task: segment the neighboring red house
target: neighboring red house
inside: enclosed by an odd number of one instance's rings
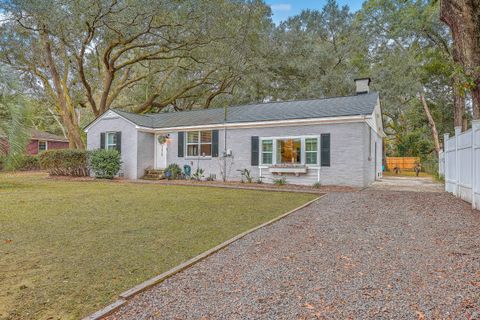
[[[43,132],[35,129],[31,129],[31,137],[30,141],[27,146],[27,153],[31,155],[35,155],[42,151],[54,149],[64,149],[69,148],[69,144],[68,139],[61,136],[55,135],[47,132]],[[0,137],[0,153],[8,152],[8,143],[5,138]]]
[[[64,149],[69,148],[69,142],[66,138],[46,132],[39,131],[32,128],[32,137],[27,147],[27,153],[31,155],[35,155],[42,151],[54,149]]]

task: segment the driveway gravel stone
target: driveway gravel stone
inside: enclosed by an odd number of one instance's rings
[[[188,269],[136,296],[107,319],[470,319],[480,319],[480,212],[471,210],[471,205],[443,192],[414,192],[367,189],[360,192],[330,193],[322,199],[274,224],[254,232]]]
[[[444,192],[445,188],[444,185],[432,180],[432,178],[428,177],[384,177],[379,180],[374,182],[369,189],[381,190],[398,191],[405,191],[428,192]]]

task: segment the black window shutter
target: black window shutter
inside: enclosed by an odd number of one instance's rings
[[[324,166],[329,167],[330,165],[330,135],[331,134],[327,133],[325,134],[321,134],[321,166]]]
[[[101,132],[100,135],[100,149],[105,149],[105,132]]]
[[[219,153],[219,131],[217,130],[212,130],[212,157],[218,157]]]
[[[119,153],[121,153],[121,132],[117,132],[115,133],[116,135],[116,148]]]
[[[184,132],[178,132],[178,157],[184,157]]]
[[[251,165],[254,166],[258,166],[259,164],[259,137],[257,136],[252,136],[251,139]]]

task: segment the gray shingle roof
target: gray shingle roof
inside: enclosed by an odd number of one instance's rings
[[[31,134],[31,139],[36,140],[47,140],[59,141],[68,142],[68,139],[62,136],[57,135],[49,133],[49,132],[40,131],[35,129],[32,129],[30,130]]]
[[[227,114],[227,123],[233,123],[267,121],[318,118],[363,115],[368,115],[372,114],[378,99],[378,93],[371,93],[352,96],[305,100],[263,103],[229,107]],[[224,109],[221,108],[187,111],[141,115],[118,110],[114,111],[136,124],[140,126],[155,128],[162,128],[219,124],[224,123]]]

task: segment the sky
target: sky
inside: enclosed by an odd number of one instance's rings
[[[288,17],[293,16],[299,13],[305,9],[316,9],[321,10],[325,4],[327,0],[266,0],[266,3],[271,6],[273,14],[273,21],[277,24],[281,21],[288,19]],[[363,2],[363,0],[337,0],[340,6],[348,5],[352,11],[356,11],[360,9]]]

